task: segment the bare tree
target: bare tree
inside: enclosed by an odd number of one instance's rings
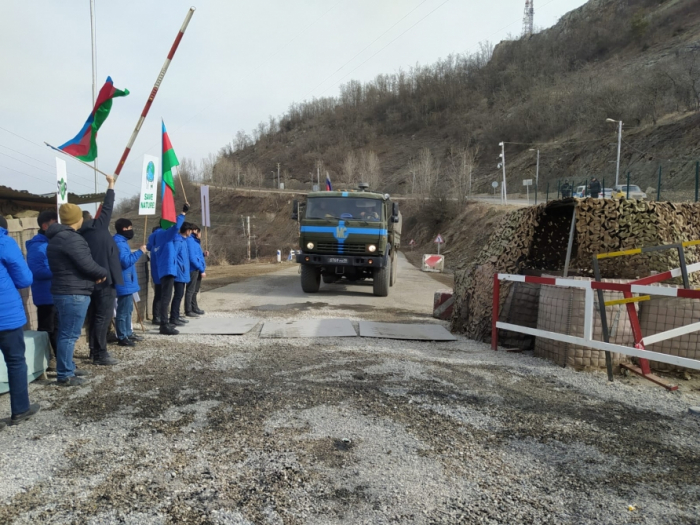
[[[381,174],[381,165],[377,154],[371,150],[362,150],[360,153],[360,163],[361,182],[365,182],[369,184],[371,189],[375,191],[379,189]]]
[[[262,187],[264,176],[262,170],[255,165],[251,163],[246,165],[246,179],[250,184],[258,187]]]
[[[437,174],[439,170],[439,166],[432,154],[429,148],[422,148],[419,153],[418,159],[413,162],[413,169],[415,169],[416,181],[416,192],[423,198],[429,197],[437,179]]]
[[[458,201],[463,202],[471,192],[471,177],[473,173],[475,165],[475,161],[479,151],[479,146],[472,148],[465,147],[458,150],[451,148],[449,157],[450,163],[450,179],[453,191]]]
[[[234,142],[234,148],[236,151],[240,151],[250,145],[250,137],[246,134],[244,130],[239,130],[236,135]]]
[[[343,178],[342,182],[348,184],[352,184],[355,180],[357,174],[358,164],[358,160],[356,155],[354,151],[349,151],[346,156],[342,168],[343,168],[342,173]]]
[[[199,179],[200,175],[199,171],[196,166],[195,162],[192,160],[187,158],[183,158],[178,168],[178,174],[182,177],[184,181],[193,181]]]

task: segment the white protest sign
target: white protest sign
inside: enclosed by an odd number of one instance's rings
[[[67,170],[66,163],[63,159],[56,158],[57,175],[57,205],[59,206],[68,202],[67,174]]]
[[[139,204],[139,215],[156,215],[157,191],[157,174],[160,173],[160,158],[149,155],[144,155],[141,190]]]
[[[202,227],[210,227],[210,213],[209,190],[209,186],[202,185],[200,188],[201,207],[202,213]]]

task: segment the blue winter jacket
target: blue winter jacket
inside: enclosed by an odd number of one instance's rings
[[[119,251],[119,258],[122,270],[124,285],[116,285],[116,291],[118,297],[130,295],[140,290],[135,264],[143,254],[142,250],[131,251],[128,241],[125,237],[116,233],[113,237]]]
[[[2,316],[0,314],[0,331],[13,330],[24,326],[27,322],[22,299],[18,290],[32,285],[32,274],[24,259],[23,255],[15,240],[10,237],[6,229],[0,227],[0,296],[3,300]]]
[[[156,232],[154,252],[157,260],[157,271],[159,280],[166,276],[176,276],[178,272],[177,265],[177,255],[174,243],[176,237],[182,238],[179,231],[185,220],[185,214],[178,215],[176,224],[166,230],[161,229]]]
[[[46,252],[49,240],[45,234],[39,233],[31,239],[26,241],[27,259],[28,266],[33,275],[33,282],[31,286],[33,302],[36,306],[45,305],[53,305],[53,297],[51,293],[52,273],[49,266]]]
[[[175,277],[175,282],[184,283],[190,283],[190,263],[188,245],[186,239],[181,235],[177,235],[174,241],[177,255],[177,274]]]
[[[157,263],[157,259],[155,251],[156,243],[156,235],[161,230],[156,230],[149,236],[147,245],[147,249],[150,253],[150,265],[151,277],[155,285],[160,285],[160,279],[158,273]]]
[[[193,234],[186,239],[188,249],[190,265],[190,271],[194,271],[205,272],[206,268],[205,258],[198,239]]]

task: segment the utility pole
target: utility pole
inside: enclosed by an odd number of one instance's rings
[[[95,39],[96,35],[95,12],[94,0],[90,0],[91,37],[92,70],[92,104],[94,108],[96,100],[96,46]],[[98,193],[98,163],[96,158],[94,161],[94,173],[95,193]],[[99,206],[96,202],[95,207],[95,212],[97,212]]]
[[[247,216],[247,258],[249,262],[251,259],[251,248],[250,239],[251,235],[250,234],[250,216]]]
[[[620,160],[621,152],[621,143],[622,129],[623,123],[620,119],[619,123],[618,142],[617,162],[616,175],[616,185],[620,184],[619,183]]]
[[[320,166],[317,165],[317,183],[319,190],[320,188]]]
[[[507,205],[507,192],[506,181],[505,146],[505,142],[498,143],[501,147],[502,151],[500,155],[503,174],[502,190],[503,203]]]
[[[278,161],[277,166],[277,170],[278,188],[276,189],[280,189],[281,188],[280,173],[280,164]]]
[[[237,170],[237,185],[240,186],[240,167],[238,167]]]

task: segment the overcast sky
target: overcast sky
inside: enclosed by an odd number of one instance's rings
[[[117,184],[118,197],[139,193],[143,154],[160,155],[160,118],[164,119],[177,155],[198,161],[230,142],[238,129],[250,132],[261,121],[282,115],[292,103],[323,96],[337,96],[341,84],[353,79],[368,81],[377,75],[432,63],[450,54],[474,51],[483,40],[495,43],[521,32],[524,0],[259,0],[255,1],[201,0]],[[0,30],[0,184],[44,194],[55,190],[55,155],[42,142],[59,145],[73,137],[82,126],[92,106],[89,0],[33,0],[4,2]],[[172,0],[96,0],[98,89],[109,75],[117,88],[131,90],[129,97],[115,99],[111,115],[98,134],[99,168],[113,173],[173,41],[192,1]],[[586,0],[538,0],[535,6],[535,26],[543,28],[553,25],[563,14],[584,4]],[[68,158],[69,190],[76,193],[94,192],[94,172]]]

